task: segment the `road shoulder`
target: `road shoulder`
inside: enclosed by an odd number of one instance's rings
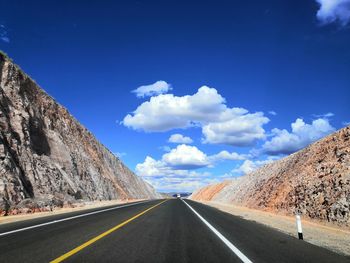
[[[340,254],[346,255],[350,256],[350,231],[321,225],[316,223],[303,220],[303,226],[304,240],[312,244],[326,248]],[[292,236],[296,236],[296,230],[295,219],[289,216],[277,215],[271,213],[228,204],[209,201],[201,201],[199,202],[211,206],[220,210],[243,218],[249,220],[266,225]]]
[[[53,211],[39,212],[27,214],[22,214],[6,216],[0,216],[0,225],[16,222],[29,220],[39,218],[55,215],[59,215],[74,212],[83,211],[81,212],[87,211],[91,209],[109,207],[109,206],[125,204],[135,202],[142,201],[145,199],[132,199],[128,200],[115,200],[99,201],[95,201],[87,202],[79,204],[74,207],[60,208],[54,209]]]

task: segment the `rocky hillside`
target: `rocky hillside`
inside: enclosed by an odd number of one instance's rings
[[[0,214],[4,214],[51,209],[56,206],[62,206],[82,200],[99,200],[141,198],[155,198],[160,197],[153,188],[132,172],[112,153],[100,143],[96,139],[92,134],[70,115],[68,111],[42,90],[38,85],[7,58],[4,54],[0,53]]]
[[[252,208],[284,213],[292,215],[296,212],[300,213],[312,219],[331,222],[345,226],[350,226],[350,126],[338,131],[309,146],[302,150],[287,157],[264,166],[251,173],[231,181],[208,186],[199,190],[192,194],[191,198],[195,200],[215,201],[245,206]]]

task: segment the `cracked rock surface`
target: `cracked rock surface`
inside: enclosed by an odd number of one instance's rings
[[[213,184],[198,190],[192,194],[191,198],[195,200],[212,201],[227,203],[274,212],[279,212],[291,215],[295,213],[300,213],[312,219],[334,223],[340,226],[350,226],[350,125],[310,145],[302,150],[282,159],[266,165],[244,176],[218,184]]]
[[[51,210],[55,207],[69,206],[75,202],[91,201],[95,200],[156,198],[160,197],[153,187],[132,172],[111,152],[105,147],[63,107],[47,94],[29,77],[24,73],[8,58],[0,52],[0,215],[23,213]]]

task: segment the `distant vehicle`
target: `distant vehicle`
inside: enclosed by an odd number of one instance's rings
[[[177,198],[181,198],[181,194],[177,194],[176,196]]]

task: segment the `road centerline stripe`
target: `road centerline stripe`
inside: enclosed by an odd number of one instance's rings
[[[226,238],[215,228],[206,220],[195,210],[186,202],[182,199],[181,199],[192,211],[195,215],[197,215],[202,222],[227,246],[234,254],[240,258],[242,262],[247,263],[251,263],[253,262],[249,259],[235,246]]]
[[[153,200],[146,200],[148,201],[143,201],[135,203],[128,204],[110,208],[99,210],[78,215],[70,217],[59,219],[43,223],[22,228],[0,233],[0,237],[3,236],[23,231],[40,227],[57,223],[72,220],[78,218],[79,218],[96,214],[105,212],[122,208],[136,205],[152,201]]]
[[[164,200],[159,203],[141,212],[121,223],[110,229],[91,239],[79,246],[71,250],[59,257],[49,262],[52,263],[56,263],[61,262],[75,254],[87,247],[106,236],[119,229],[124,226],[130,222],[143,215],[149,211],[155,208],[163,203],[167,201],[168,200]]]

